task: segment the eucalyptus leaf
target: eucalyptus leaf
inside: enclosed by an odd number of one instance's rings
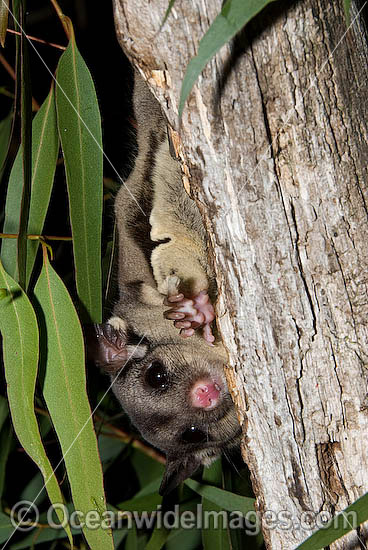
[[[2,0],[0,3],[0,43],[3,48],[5,45],[5,41],[7,30],[8,23],[9,7],[9,0]]]
[[[238,495],[213,486],[206,485],[190,479],[186,479],[185,484],[191,489],[202,496],[221,507],[223,510],[234,511],[238,511],[245,515],[249,512],[254,510],[255,499]]]
[[[24,500],[32,502],[37,506],[38,506],[45,500],[46,494],[44,483],[42,475],[38,472],[28,483],[21,493],[19,500]]]
[[[0,434],[0,510],[2,500],[1,498],[3,494],[5,482],[5,477],[6,467],[9,455],[11,450],[15,443],[13,432],[9,420],[5,424]]]
[[[113,536],[114,548],[118,550],[119,546],[123,540],[124,540],[128,533],[128,529],[124,528],[126,529],[119,529],[113,530]]]
[[[201,534],[199,529],[175,529],[177,530],[172,530],[166,542],[165,550],[169,550],[186,549],[191,549],[200,548],[201,542]]]
[[[343,511],[330,520],[326,525],[313,534],[300,545],[298,546],[296,550],[318,550],[328,546],[352,530],[357,528],[360,524],[368,520],[368,493],[366,493]]]
[[[131,529],[129,529],[127,537],[125,546],[125,550],[139,550],[139,543],[138,538],[137,531],[134,521]]]
[[[109,465],[121,452],[126,446],[126,443],[108,436],[103,435],[99,435],[98,440],[98,445],[101,462],[105,465],[106,462]]]
[[[202,498],[202,503],[203,517],[208,519],[208,523],[202,531],[202,541],[204,550],[221,550],[230,549],[231,547],[228,534],[226,527],[227,517],[227,512],[217,505],[212,502],[204,496]],[[218,459],[208,467],[204,468],[202,478],[203,482],[212,486],[222,488],[222,474],[221,459]]]
[[[108,295],[109,287],[111,283],[111,276],[113,267],[114,249],[114,243],[115,242],[111,241],[107,243],[106,250],[105,254],[102,260],[102,272],[103,288],[106,289],[105,297]]]
[[[350,24],[350,14],[351,0],[343,0],[345,16],[346,21],[346,25],[349,26]]]
[[[38,368],[39,348],[39,335],[36,317],[32,306],[27,296],[22,289],[5,271],[0,262],[0,287],[5,288],[8,296],[0,301],[0,329],[3,339],[3,351],[5,372],[9,405],[14,428],[21,445],[41,470],[50,500],[55,503],[63,502],[62,494],[53,471],[42,444],[34,408],[34,393]],[[71,544],[72,539],[70,530],[67,526],[66,530]]]
[[[138,535],[138,550],[146,550],[146,548],[148,541],[148,535],[145,533]]]
[[[208,523],[202,531],[202,541],[204,550],[221,550],[230,549],[231,547],[229,536],[226,526],[227,520],[227,512],[222,509],[222,507],[214,503],[203,496],[202,499],[202,507],[204,518],[208,517]],[[202,477],[204,483],[210,484],[221,489],[223,485],[223,479],[221,463],[221,459],[218,459],[208,467],[204,469]]]
[[[168,7],[165,13],[163,20],[161,24],[160,29],[161,30],[165,23],[173,7],[176,0],[170,0],[169,3]]]
[[[38,235],[42,233],[44,223],[50,199],[59,148],[59,140],[56,123],[56,116],[54,90],[52,86],[48,96],[35,116],[32,125],[32,171],[31,194],[28,227],[28,233]],[[10,175],[5,210],[4,233],[17,234],[19,230],[19,223],[23,185],[22,146],[17,155]],[[14,278],[18,278],[17,269],[17,242],[13,239],[3,239],[1,254],[3,264],[8,273]],[[38,247],[39,241],[27,240],[26,281],[27,287],[31,275]]]
[[[8,403],[5,397],[4,397],[0,395],[0,432],[4,423],[8,416],[9,412]]]
[[[155,528],[148,543],[146,547],[146,550],[161,550],[165,544],[168,537],[170,533],[170,530],[165,528],[166,527],[155,527]]]
[[[83,514],[85,518],[89,511],[96,511],[101,519],[106,511],[106,505],[103,487],[102,470],[98,454],[97,441],[93,426],[92,417],[86,390],[84,343],[82,331],[76,311],[67,290],[59,277],[49,263],[46,246],[43,250],[43,267],[33,293],[38,302],[38,313],[41,330],[41,336],[47,343],[47,356],[42,358],[46,364],[44,383],[44,397],[61,446],[75,508]],[[100,526],[95,529],[82,528],[91,550],[112,550],[113,546],[111,531]]]
[[[9,516],[5,514],[0,512],[0,543],[6,542],[9,537],[10,537],[14,530],[14,527],[11,522]]]
[[[223,487],[222,464],[221,457],[213,462],[210,466],[204,468],[202,476],[203,481],[207,484],[210,484],[215,486],[221,488]]]
[[[241,522],[234,518],[230,515],[230,522],[228,531],[231,540],[231,544],[234,549],[248,547],[254,550],[261,550],[264,546],[263,536],[260,526],[260,521],[255,511]],[[241,467],[233,465],[226,461],[223,461],[223,475],[224,479],[223,488],[227,491],[242,495],[252,497],[253,493],[249,477],[249,471],[245,465]],[[232,525],[232,519],[236,520],[237,526]]]
[[[87,67],[77,48],[71,25],[70,43],[58,62],[56,99],[58,126],[64,157],[69,198],[77,288],[83,320],[87,322],[101,322],[102,310],[101,260],[101,239],[102,217],[103,181],[102,167],[103,163],[101,122],[96,94],[91,76]]]
[[[21,541],[14,543],[10,546],[10,550],[17,550],[28,549],[32,550],[36,545],[41,543],[57,541],[66,538],[65,532],[61,529],[53,527],[44,527],[47,523],[47,513],[40,515],[39,523],[43,526],[40,528],[36,528],[27,534]],[[73,535],[80,535],[80,528],[72,528]]]
[[[176,544],[176,548],[199,548],[201,544],[201,532],[202,530],[196,521],[193,526],[192,519],[199,518],[200,505],[197,499],[183,502],[179,507],[179,512],[181,515],[187,511],[192,512],[189,523],[182,524],[182,528],[171,530],[165,546],[166,550],[172,549]],[[189,524],[190,528],[187,528]]]
[[[135,469],[142,490],[141,495],[148,493],[143,493],[146,489],[149,484],[154,481],[158,478],[162,479],[162,476],[164,472],[164,465],[160,463],[138,449],[133,448],[131,454],[131,461]]]
[[[7,116],[2,120],[0,122],[0,182],[4,168],[8,153],[11,135],[12,130],[13,116],[13,110],[11,110]],[[0,9],[1,12],[1,6]]]
[[[21,197],[21,201],[18,236],[17,243],[17,256],[18,278],[19,283],[22,288],[26,288],[27,243],[27,232],[30,204],[32,176],[32,97],[30,75],[30,70],[28,48],[28,39],[23,31],[20,35],[20,55],[16,56],[17,69],[18,75],[20,72],[20,84],[21,92],[20,96],[21,116],[22,169],[23,171],[23,187]],[[25,24],[26,11],[25,0],[19,0],[20,7],[19,12],[19,20],[22,32]]]
[[[135,496],[135,498],[141,497],[155,493],[158,493],[158,491],[162,481],[162,473],[161,475],[155,479],[154,479],[150,482],[142,486],[142,488]]]
[[[44,439],[52,428],[52,424],[50,419],[49,416],[41,415],[39,415],[38,419],[41,436]]]
[[[33,530],[24,538],[20,541],[11,545],[8,550],[24,550],[22,549],[30,550],[35,546],[42,543],[49,542],[66,538],[66,534],[63,530],[52,528],[45,528],[41,527]]]
[[[147,496],[130,499],[123,502],[118,505],[118,509],[122,511],[136,511],[137,513],[146,512],[150,512],[155,511],[162,501],[162,497],[156,493]]]
[[[227,0],[224,5],[220,13],[215,19],[210,27],[199,43],[198,54],[190,60],[183,81],[179,105],[179,118],[181,118],[185,102],[198,77],[208,62],[219,50],[219,49],[231,39],[256,15],[268,4],[276,0]]]

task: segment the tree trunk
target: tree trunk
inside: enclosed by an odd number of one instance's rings
[[[183,117],[180,135],[191,188],[200,204],[211,238],[220,293],[218,316],[222,336],[229,353],[228,378],[243,429],[243,455],[251,474],[267,548],[292,549],[316,529],[316,515],[324,511],[332,516],[368,491],[368,355],[367,332],[368,228],[367,224],[368,108],[368,54],[365,29],[359,16],[347,33],[341,1],[307,0],[298,3],[274,3],[208,64],[190,96]],[[196,54],[198,42],[221,8],[222,0],[196,0],[176,3],[163,30],[158,31],[168,4],[167,0],[114,0],[118,39],[133,63],[141,68],[174,128],[178,130],[177,113],[181,82],[189,59]],[[359,528],[330,547],[334,549],[362,548],[359,539],[366,541],[364,530]],[[285,529],[278,514],[283,510],[289,513],[293,524]]]

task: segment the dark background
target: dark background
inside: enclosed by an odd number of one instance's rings
[[[96,89],[102,120],[104,158],[105,208],[103,242],[103,252],[112,233],[113,215],[113,196],[118,184],[118,177],[112,166],[125,180],[134,164],[135,139],[132,121],[131,92],[132,88],[132,68],[117,41],[114,26],[112,4],[110,0],[102,4],[80,0],[60,0],[59,4],[65,15],[69,16],[73,23],[78,48],[91,73]],[[63,51],[46,44],[33,41],[28,46],[33,97],[40,106],[48,94],[58,61]],[[61,46],[67,46],[67,39],[60,21],[51,3],[44,0],[28,0],[25,30],[27,34]],[[59,161],[50,205],[44,228],[44,235],[71,236],[68,213],[68,203],[63,164]],[[71,244],[53,242],[55,268],[68,286],[71,293],[75,293],[73,277]],[[15,82],[0,62],[0,121],[12,110]],[[11,154],[1,181],[0,190],[0,232],[3,224],[3,210],[6,194],[6,184],[15,154],[19,145],[19,123],[15,128],[11,149]],[[0,53],[11,66],[15,68],[15,35],[8,32],[4,49],[0,48]],[[13,28],[12,18],[10,15],[8,27]],[[109,303],[104,314],[108,315]]]

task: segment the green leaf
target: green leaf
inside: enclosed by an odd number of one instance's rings
[[[98,440],[99,456],[102,464],[108,463],[108,467],[113,461],[121,452],[126,446],[126,443],[104,435],[99,435]]]
[[[117,508],[122,511],[135,511],[138,513],[145,512],[150,512],[155,511],[162,501],[162,497],[156,493],[147,496],[130,499],[123,502],[118,505]]]
[[[0,86],[0,94],[10,98],[14,99],[15,95],[12,91],[11,93],[6,86]]]
[[[215,461],[209,466],[204,468],[202,478],[205,483],[213,485],[217,487],[222,488],[222,470],[221,457]]]
[[[22,491],[19,500],[24,500],[32,502],[37,506],[38,506],[45,500],[46,494],[44,483],[42,475],[38,471],[27,484],[25,488]]]
[[[133,521],[132,528],[129,530],[125,546],[125,550],[139,550],[139,545],[137,533],[137,530],[134,522]]]
[[[51,502],[58,503],[63,502],[62,494],[53,471],[42,444],[34,408],[34,395],[38,366],[39,333],[35,313],[27,296],[16,282],[5,272],[0,262],[0,286],[7,289],[8,297],[0,301],[0,329],[3,339],[3,352],[8,398],[13,426],[21,445],[41,470]],[[66,528],[69,538],[72,544],[70,529]]]
[[[47,416],[43,415],[39,415],[38,420],[40,431],[42,438],[45,438],[48,433],[52,428],[52,424],[50,419],[48,415]]]
[[[343,511],[330,520],[326,525],[313,534],[300,545],[298,546],[296,550],[318,550],[324,548],[359,526],[362,523],[368,520],[368,493],[366,493]]]
[[[345,16],[346,21],[346,25],[349,26],[350,24],[350,14],[351,0],[343,0]]]
[[[30,550],[38,544],[66,538],[65,531],[52,528],[38,528],[33,530],[22,540],[10,546],[10,550],[21,550],[25,549]]]
[[[114,548],[116,548],[117,549],[128,533],[128,529],[126,528],[124,529],[117,529],[113,530],[113,536]]]
[[[160,463],[138,449],[133,448],[131,452],[130,458],[136,472],[142,491],[139,492],[142,494],[148,494],[145,491],[148,485],[159,478],[161,479],[164,472],[164,465]]]
[[[223,509],[206,498],[202,496],[202,507],[204,519],[208,513],[208,528],[202,529],[202,541],[204,550],[223,550],[231,548],[228,532],[226,528],[227,514]],[[208,467],[204,469],[202,477],[203,481],[216,487],[222,488],[222,474],[221,459],[218,459]],[[218,514],[211,514],[212,511]]]
[[[148,495],[155,493],[158,493],[158,491],[162,481],[162,473],[160,476],[145,485],[143,485],[141,490],[135,495],[135,499],[136,498]]]
[[[35,286],[34,293],[39,305],[39,321],[42,328],[41,336],[47,343],[46,369],[44,383],[44,397],[61,446],[71,489],[75,509],[80,511],[85,515],[91,510],[95,510],[101,516],[107,509],[104,495],[101,464],[99,460],[96,437],[93,426],[91,412],[86,391],[84,344],[82,331],[79,320],[71,299],[63,283],[49,263],[45,246],[43,252],[44,263],[40,276]],[[92,529],[85,527],[84,534],[92,550],[113,549],[111,531],[102,528]]]
[[[162,22],[160,28],[160,32],[164,25],[173,7],[176,0],[170,0],[169,3],[168,7],[166,11]]]
[[[9,413],[8,404],[6,398],[0,395],[0,432],[4,423],[7,418]]]
[[[0,512],[0,543],[4,542],[10,537],[14,530],[14,527],[11,522],[9,516],[4,514]]]
[[[156,529],[151,538],[148,544],[152,544],[151,548],[160,549],[165,542],[165,548],[200,548],[201,535],[200,534],[200,529],[196,527],[199,518],[198,513],[198,507],[199,503],[197,499],[186,501],[179,505],[178,513],[175,507],[175,516],[166,517],[168,529],[172,525],[170,532],[163,527],[162,529]]]
[[[176,550],[178,548],[201,548],[201,529],[195,526],[198,524],[199,503],[196,497],[194,500],[186,501],[179,505],[179,517],[182,518],[180,522],[181,527],[172,529],[167,538],[165,548],[172,550]],[[183,515],[189,511],[191,513],[183,516]]]
[[[101,322],[102,309],[101,302],[101,240],[103,187],[102,164],[103,159],[101,125],[99,110],[93,82],[87,67],[78,50],[73,32],[68,47],[59,60],[57,71],[57,80],[56,101],[59,133],[63,149],[68,190],[73,241],[77,291],[81,303],[83,320],[90,322]]]
[[[32,178],[31,187],[32,191],[30,205],[28,228],[28,234],[42,234],[43,227],[50,199],[59,148],[59,140],[56,123],[55,96],[53,86],[48,96],[33,120],[32,137]],[[20,148],[11,171],[5,209],[4,233],[18,233],[23,183],[22,148]],[[13,278],[17,278],[17,244],[15,239],[3,239],[1,255],[4,266],[7,271]],[[27,287],[31,275],[38,247],[39,241],[27,240]]]
[[[7,116],[0,122],[0,182],[6,160],[7,158],[10,141],[12,128],[13,118],[13,110],[11,110]]]
[[[19,228],[17,243],[17,255],[18,277],[19,283],[22,288],[26,288],[27,243],[27,230],[30,204],[32,173],[32,97],[30,77],[30,70],[28,50],[28,38],[26,38],[25,33],[21,32],[20,39],[20,55],[17,56],[17,70],[19,74],[18,64],[20,63],[21,111],[21,132],[22,154],[23,186],[20,211]],[[22,32],[25,24],[25,0],[20,0],[19,21]]]
[[[148,542],[148,535],[144,533],[145,534],[140,534],[138,538],[138,550],[145,550]],[[128,550],[128,547],[125,549]]]
[[[115,245],[116,233],[116,225],[114,222],[113,240],[107,243],[106,252],[102,260],[102,287],[104,290],[104,301],[105,305],[111,300],[110,295],[113,294],[113,284],[112,284],[114,268],[116,257],[115,259],[117,248]]]
[[[189,501],[184,503],[179,506],[178,515],[176,516],[177,512],[175,509],[175,517],[170,517],[170,518],[166,516],[166,520],[174,526],[170,532],[170,524],[166,525],[164,519],[164,525],[156,525],[151,537],[146,547],[149,550],[160,550],[165,544],[169,538],[171,533],[177,531],[177,527],[175,523],[178,517],[179,522],[183,513],[187,511],[191,512],[191,517],[189,518],[191,522],[194,518],[197,511],[196,506],[193,501]],[[185,519],[188,520],[188,515]]]
[[[190,60],[183,81],[179,105],[179,118],[181,118],[185,102],[197,78],[208,62],[218,51],[227,42],[239,31],[258,13],[268,4],[274,0],[227,0],[222,8],[221,13],[217,16],[208,30],[199,43],[198,54]]]
[[[0,43],[3,48],[5,45],[5,41],[7,30],[8,23],[9,5],[9,0],[4,0],[0,2]]]
[[[247,518],[246,522],[241,525],[237,522],[238,514],[235,518],[230,513],[230,519],[235,521],[239,527],[230,523],[228,531],[231,540],[231,544],[234,549],[248,547],[254,550],[260,550],[264,548],[264,543],[259,518],[254,510]],[[223,475],[224,479],[223,488],[227,491],[246,496],[252,497],[253,493],[250,481],[250,474],[248,468],[244,465],[241,467],[235,467],[227,461],[223,461]]]
[[[5,477],[6,467],[8,459],[9,454],[15,442],[12,428],[9,421],[7,421],[3,429],[0,433],[0,510],[1,508],[1,498],[3,494],[5,482]]]
[[[163,527],[157,528],[159,527],[155,527],[155,528],[148,543],[146,547],[146,550],[161,550],[165,544],[168,537],[170,533],[170,530]]]
[[[55,95],[54,88],[52,85],[49,94],[35,117],[33,125],[32,162],[32,190],[28,226],[28,233],[36,235],[42,234],[44,224],[50,200],[60,144],[57,129],[56,116]],[[27,286],[31,276],[39,244],[39,241],[29,240],[27,251]]]
[[[200,548],[201,546],[201,535],[199,529],[176,529],[172,530],[166,542],[165,549],[169,550]]]
[[[221,507],[222,509],[230,511],[239,511],[244,515],[251,511],[254,511],[254,507],[255,499],[253,498],[240,496],[216,487],[205,485],[190,479],[186,479],[185,484],[191,489],[202,496]]]

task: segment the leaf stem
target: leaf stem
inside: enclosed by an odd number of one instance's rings
[[[66,49],[66,46],[64,46],[46,41],[42,39],[26,34],[26,38],[29,40],[41,43],[42,44],[59,49],[64,50]],[[19,32],[9,28],[8,27],[7,32],[13,34],[18,35],[22,34]]]

